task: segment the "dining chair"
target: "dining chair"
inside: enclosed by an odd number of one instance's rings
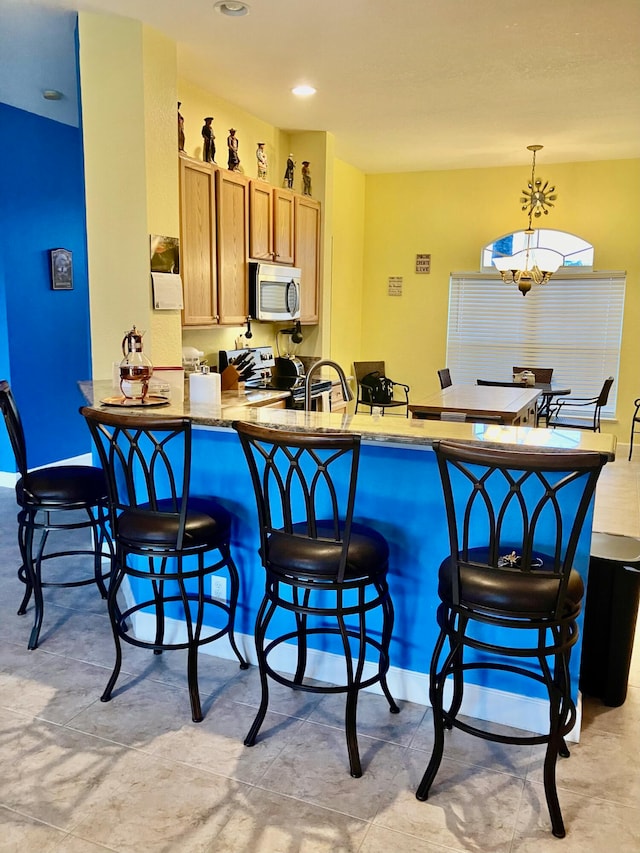
[[[32,650],[38,647],[44,614],[44,588],[71,588],[95,584],[103,598],[107,597],[105,582],[110,573],[111,543],[107,526],[107,486],[102,469],[93,466],[63,465],[47,466],[29,470],[26,439],[19,411],[8,382],[3,379],[0,383],[0,406],[12,448],[19,477],[15,489],[18,512],[18,541],[22,563],[17,575],[26,587],[17,615],[25,615],[33,594],[34,620],[27,647]],[[93,566],[90,574],[76,565],[75,557],[89,557]],[[57,562],[46,574],[43,580],[43,564],[51,559]],[[46,550],[49,541],[55,541],[57,550]],[[91,537],[88,543],[80,531],[88,531]],[[104,570],[103,559],[108,565]]]
[[[217,499],[209,495],[195,495],[190,492],[192,424],[188,418],[126,413],[84,407],[80,411],[86,420],[106,477],[108,490],[109,517],[115,548],[115,556],[107,602],[116,651],[115,665],[100,701],[109,702],[122,666],[122,642],[161,654],[164,650],[187,650],[187,677],[193,722],[201,722],[203,716],[198,685],[198,651],[202,647],[226,636],[242,670],[248,667],[235,642],[234,624],[239,591],[239,576],[229,548],[232,515]],[[212,596],[212,578],[219,575],[229,580],[228,600]]]
[[[570,756],[565,740],[577,718],[569,669],[570,654],[579,637],[578,621],[585,584],[573,565],[580,537],[606,455],[593,452],[552,453],[521,447],[506,450],[436,440],[433,445],[442,484],[451,551],[439,567],[437,621],[440,629],[431,660],[429,676],[429,694],[434,724],[434,741],[431,756],[415,796],[420,800],[426,800],[443,758],[445,730],[453,728],[492,742],[523,745],[546,744],[543,776],[544,788],[554,836],[564,838],[565,830],[556,787],[555,770],[558,756]],[[542,733],[521,734],[502,732],[460,716],[466,682],[491,684],[495,672],[530,679],[544,686],[549,705],[548,730]],[[453,688],[445,703],[445,690],[451,682]]]
[[[247,462],[256,497],[261,559],[266,575],[264,596],[256,618],[255,637],[262,692],[260,706],[244,745],[254,746],[269,705],[269,679],[297,690],[314,693],[346,695],[345,727],[351,777],[362,776],[356,726],[356,711],[359,692],[376,684],[380,687],[393,714],[399,711],[387,685],[390,642],[395,615],[387,581],[389,546],[383,535],[370,526],[354,521],[354,512],[361,437],[353,433],[290,432],[237,421],[232,424],[238,434]],[[309,652],[318,647],[336,654],[335,684],[319,683],[308,678]],[[293,674],[285,674],[277,662],[289,643],[297,646]]]
[[[387,409],[403,407],[407,418],[409,414],[409,386],[403,383],[393,381],[386,376],[385,361],[366,361],[364,362],[354,362],[354,372],[358,388],[355,411],[357,413],[359,405],[368,405],[372,414],[374,406],[380,408],[383,415]]]
[[[604,382],[599,394],[593,397],[564,397],[553,404],[548,421],[548,426],[554,428],[556,427],[589,430],[596,432],[601,432],[601,410],[607,403],[610,391],[614,381],[614,377],[608,377]],[[574,408],[580,413],[585,412],[583,416],[573,415]],[[571,416],[563,414],[568,407],[572,412]]]
[[[513,375],[525,371],[533,372],[536,383],[551,383],[554,370],[554,368],[537,368],[512,366]],[[552,399],[550,395],[542,394],[539,400],[537,408],[537,414],[538,420],[544,419],[545,424],[548,424]]]
[[[452,381],[449,368],[444,368],[437,371],[439,379],[441,391],[442,390],[453,385]]]
[[[536,382],[547,383],[551,383],[554,370],[554,368],[521,367],[513,366],[512,369],[513,374],[520,373],[527,371],[534,374]]]

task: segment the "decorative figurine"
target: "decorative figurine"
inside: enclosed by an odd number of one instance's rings
[[[257,145],[256,155],[257,163],[257,177],[261,180],[267,180],[267,170],[268,166],[267,155],[264,149],[265,143],[263,142],[258,142]]]
[[[180,112],[181,102],[177,102],[177,114],[178,136],[178,141],[179,151],[184,153],[185,149],[185,142],[184,123],[184,119]]]
[[[302,161],[302,167],[301,171],[302,177],[302,194],[307,196],[311,196],[311,175],[309,170],[310,162],[308,161]]]
[[[211,117],[203,118],[205,123],[201,131],[204,142],[203,149],[203,161],[215,163],[215,156],[216,152],[215,141],[215,136],[211,124],[214,119]]]
[[[284,185],[292,190],[293,187],[294,177],[295,161],[293,160],[293,156],[290,152],[287,162],[286,169],[284,177]]]
[[[235,135],[236,131],[233,127],[229,131],[229,135],[227,139],[228,151],[228,169],[232,171],[239,171],[240,159],[238,155],[238,150],[239,142]]]

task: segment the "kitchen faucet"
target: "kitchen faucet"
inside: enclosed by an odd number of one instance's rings
[[[347,380],[345,373],[339,364],[331,360],[326,359],[315,362],[309,369],[306,375],[305,384],[305,400],[304,407],[308,412],[311,408],[311,379],[313,374],[319,369],[325,366],[329,366],[334,368],[338,374],[342,389],[343,399],[347,402],[354,399],[353,394]]]

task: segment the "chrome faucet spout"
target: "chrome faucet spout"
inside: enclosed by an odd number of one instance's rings
[[[340,382],[344,401],[349,401],[353,400],[353,395],[344,371],[339,364],[331,360],[325,359],[314,363],[308,371],[305,380],[305,410],[311,410],[311,378],[315,372],[325,366],[331,367],[337,372]]]

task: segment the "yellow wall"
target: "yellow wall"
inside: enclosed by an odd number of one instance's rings
[[[175,42],[149,27],[143,27],[143,62],[146,178],[147,192],[147,233],[179,237],[179,186],[176,133],[172,136],[167,127],[168,118],[173,115],[177,124],[176,111],[177,93],[176,89],[177,63]],[[151,310],[149,330],[145,339],[145,346],[155,366],[180,366],[182,355],[181,312],[177,310]]]
[[[525,226],[526,222],[518,201],[528,178],[527,170],[519,167],[366,176],[366,191],[362,329],[362,358],[385,358],[389,376],[410,383],[414,400],[438,389],[436,370],[445,365],[449,275],[453,271],[479,270],[481,248],[493,238]],[[640,160],[545,165],[541,157],[538,162],[537,176],[556,184],[558,198],[555,208],[544,221],[545,226],[574,233],[595,244],[595,270],[627,270],[627,290],[620,374],[617,378],[619,424],[607,424],[604,428],[618,433],[620,439],[627,441],[631,401],[639,394],[640,341],[638,337],[640,264],[637,241],[640,228],[637,188],[640,184]],[[431,274],[418,276],[414,271],[417,253],[431,253]],[[393,275],[405,277],[402,297],[387,296],[387,278]]]
[[[93,373],[95,379],[111,378],[113,361],[120,361],[122,334],[135,323],[141,329],[149,329],[150,305],[148,234],[147,228],[142,26],[136,21],[119,17],[79,12],[80,62],[85,179]]]
[[[340,363],[347,372],[351,372],[353,360],[360,360],[363,338],[367,340],[367,332],[363,332],[361,322],[363,311],[364,214],[365,210],[365,177],[363,173],[342,161],[336,160],[334,174],[334,207],[331,286],[331,357]]]

